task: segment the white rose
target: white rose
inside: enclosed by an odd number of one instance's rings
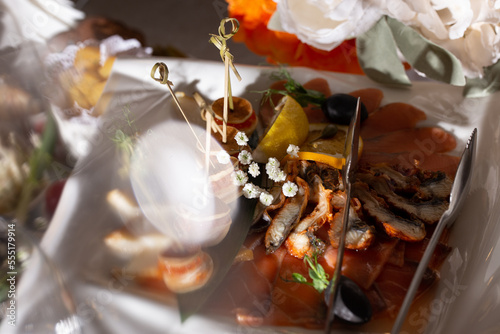
[[[494,64],[500,57],[500,37],[497,31],[499,26],[494,26],[488,23],[474,23],[468,30],[468,32],[463,39],[464,47],[464,54],[460,57],[462,62],[472,76],[473,72],[482,73],[482,68]]]
[[[354,38],[367,31],[385,14],[413,28],[432,42],[446,49],[452,53],[461,61],[464,73],[468,77],[482,76],[484,67],[490,66],[499,60],[500,46],[500,14],[500,0],[491,1],[453,0],[332,0],[275,0],[277,4],[276,18],[270,21],[270,28],[278,26],[282,30],[294,34],[303,42],[322,50],[331,50],[347,39]]]
[[[466,30],[470,25],[473,19],[474,14],[472,10],[470,0],[437,0],[415,1],[387,0],[387,15],[388,15],[406,24],[414,27],[420,30],[424,36],[430,39],[446,40],[447,39],[457,39],[463,37]]]
[[[426,38],[451,52],[461,61],[464,73],[468,77],[483,76],[483,68],[492,65],[499,59],[500,41],[497,36],[500,28],[500,19],[499,2],[460,0],[437,0],[415,1],[388,0],[386,14],[417,30]]]
[[[385,4],[385,0],[329,0],[279,0],[277,3],[277,11],[282,29],[287,32],[294,34],[303,42],[322,50],[331,50],[339,45],[345,40],[353,38],[367,31],[382,17]]]

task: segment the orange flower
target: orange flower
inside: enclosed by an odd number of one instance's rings
[[[236,41],[244,42],[251,51],[259,55],[267,56],[267,60],[271,63],[287,64],[291,66],[304,66],[321,70],[325,70],[348,73],[364,74],[357,60],[355,43],[354,39],[344,41],[340,46],[330,51],[325,51],[317,49],[301,42],[295,35],[283,32],[272,31],[267,28],[268,21],[276,9],[276,3],[272,0],[255,0],[251,1],[243,0],[226,0],[228,4],[229,17],[237,18],[240,23],[240,29],[237,34],[232,38]]]

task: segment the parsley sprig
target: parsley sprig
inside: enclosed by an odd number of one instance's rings
[[[327,287],[329,283],[328,276],[325,271],[323,267],[318,263],[317,259],[317,255],[315,254],[312,259],[309,255],[304,255],[304,262],[309,268],[308,272],[311,282],[308,281],[306,277],[299,273],[292,273],[292,281],[298,283],[309,285],[313,287],[320,293],[324,291]]]
[[[323,104],[326,99],[325,95],[318,91],[309,89],[305,89],[302,85],[293,79],[290,74],[286,69],[282,67],[279,71],[272,73],[271,78],[273,80],[286,80],[286,83],[284,85],[285,90],[269,89],[258,92],[260,93],[264,93],[264,101],[270,98],[271,94],[277,94],[288,95],[292,97],[303,107],[309,105],[313,105],[319,107]]]

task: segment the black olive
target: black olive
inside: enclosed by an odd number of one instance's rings
[[[346,94],[339,93],[329,96],[325,101],[322,106],[323,113],[324,113],[328,120],[334,123],[342,125],[348,125],[350,122],[355,112],[357,102],[357,98],[353,96]],[[361,102],[361,113],[360,117],[362,122],[368,117],[368,113],[365,105]]]
[[[339,279],[339,284],[335,302],[334,305],[334,313],[336,317],[346,323],[355,324],[363,324],[368,322],[372,317],[373,312],[371,303],[365,293],[356,283],[346,276],[341,275]],[[324,297],[325,303],[328,304],[332,287],[333,280],[331,280],[325,292]]]

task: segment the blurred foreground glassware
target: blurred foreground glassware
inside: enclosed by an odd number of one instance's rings
[[[141,209],[146,217],[157,230],[172,241],[159,257],[160,265],[166,285],[173,291],[179,293],[188,292],[201,287],[209,280],[213,272],[213,260],[202,248],[219,244],[228,232],[232,222],[231,213],[237,197],[237,189],[232,180],[233,164],[220,164],[216,157],[222,149],[216,140],[211,136],[207,139],[205,130],[196,126],[192,132],[184,122],[164,122],[151,129],[149,133],[139,139],[131,160],[130,177],[134,194]],[[202,141],[206,147],[199,147]]]

